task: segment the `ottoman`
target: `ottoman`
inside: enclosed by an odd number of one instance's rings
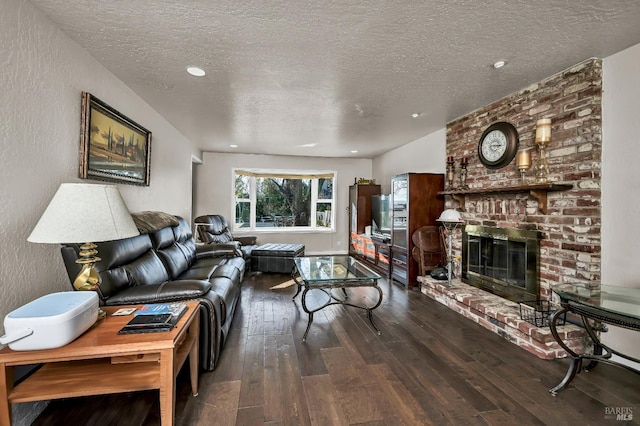
[[[290,274],[294,266],[293,258],[299,256],[303,256],[305,248],[304,244],[292,244],[270,243],[253,249],[251,255],[251,270],[254,271],[280,273]]]

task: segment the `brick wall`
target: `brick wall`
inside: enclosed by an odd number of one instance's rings
[[[572,284],[589,288],[600,288],[601,209],[600,179],[601,175],[601,128],[602,62],[598,59],[590,59],[449,123],[446,136],[447,155],[456,158],[456,181],[460,157],[466,156],[469,160],[467,183],[471,189],[484,189],[518,185],[522,182],[514,160],[507,166],[497,170],[486,169],[479,161],[477,151],[478,141],[483,131],[494,122],[505,121],[514,125],[519,133],[520,147],[535,147],[535,124],[538,119],[549,117],[552,121],[551,142],[547,144],[549,176],[553,183],[573,184],[573,190],[548,193],[548,214],[541,214],[537,208],[538,202],[527,193],[466,195],[463,217],[467,223],[488,226],[537,230],[541,232],[540,275],[541,294],[545,299],[550,297],[550,286],[557,284]],[[460,255],[461,230],[457,230],[454,246],[455,254]],[[447,196],[446,207],[457,207],[458,203]],[[538,149],[532,149],[534,168],[538,157]],[[527,173],[527,179],[534,180],[533,166]],[[460,275],[460,267],[456,264],[456,272]]]

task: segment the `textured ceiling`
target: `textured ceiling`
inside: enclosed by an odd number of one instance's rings
[[[451,120],[591,57],[605,57],[640,42],[640,2],[636,0],[483,0],[372,1],[250,0],[111,0],[29,0],[62,29],[204,151],[211,151],[342,157],[372,157],[438,130]],[[186,74],[187,65],[197,65],[208,72],[202,79]],[[499,59],[508,64],[497,71],[490,66]],[[413,111],[422,115],[412,120]]]

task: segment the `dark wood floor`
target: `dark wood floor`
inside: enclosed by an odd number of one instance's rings
[[[307,322],[298,298],[294,304],[290,299],[296,289],[270,290],[272,286],[286,279],[286,275],[258,274],[245,278],[241,299],[220,364],[214,372],[201,373],[199,397],[190,396],[186,371],[178,376],[177,425],[411,425],[427,424],[528,425],[576,425],[625,424],[607,417],[606,407],[632,407],[635,420],[626,424],[637,424],[640,417],[640,376],[614,366],[600,365],[592,372],[579,374],[570,387],[554,397],[546,391],[562,380],[568,364],[566,360],[547,361],[541,360],[419,293],[382,281],[385,299],[375,313],[376,322],[382,331],[380,337],[374,332],[362,310],[332,305],[317,315],[306,343],[300,341]],[[33,424],[40,425],[159,425],[158,393],[149,391],[123,395],[73,399],[53,402]],[[352,289],[350,295],[351,300],[369,297],[371,289]]]

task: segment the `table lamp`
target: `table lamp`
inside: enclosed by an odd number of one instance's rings
[[[441,214],[437,221],[441,222],[447,233],[447,261],[448,259],[447,272],[448,284],[451,285],[453,264],[452,247],[452,234],[459,224],[463,223],[460,212],[454,209],[446,209]]]
[[[140,234],[128,209],[115,185],[61,183],[61,185],[28,238],[28,242],[65,244],[70,243],[81,243],[79,257],[75,262],[82,265],[82,269],[73,282],[73,287],[77,290],[91,290],[98,291],[100,283],[100,277],[93,265],[100,260],[94,243],[122,239]]]

